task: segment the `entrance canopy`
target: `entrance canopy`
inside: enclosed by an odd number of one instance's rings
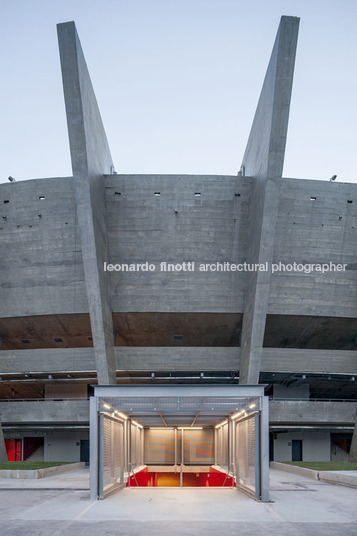
[[[224,385],[191,385],[124,385],[94,386],[94,395],[91,399],[91,493],[93,498],[103,498],[110,490],[126,485],[133,471],[149,463],[144,454],[145,438],[152,438],[153,430],[175,430],[181,434],[181,444],[183,445],[184,430],[211,430],[216,465],[221,466],[239,487],[244,486],[257,498],[268,501],[268,406],[262,385],[249,386],[245,385],[228,386]],[[200,442],[199,433],[192,441]],[[181,457],[179,465],[184,465],[186,460]],[[189,439],[186,433],[185,442]],[[247,477],[242,477],[244,471]]]
[[[260,409],[260,399],[261,389],[259,394],[246,390],[234,389],[235,393],[224,394],[225,389],[221,387],[201,386],[193,387],[179,386],[162,388],[152,385],[136,387],[97,387],[94,394],[99,396],[101,408],[119,411],[136,420],[145,427],[167,426],[169,427],[214,426],[230,415],[240,411],[250,412],[254,409]]]

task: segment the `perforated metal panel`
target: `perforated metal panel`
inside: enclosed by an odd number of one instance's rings
[[[124,482],[124,428],[123,423],[104,414],[100,414],[100,440],[99,451],[100,455],[99,464],[99,496],[104,497],[107,491],[116,486],[121,486]]]
[[[256,436],[256,421],[257,415],[253,415],[240,422],[235,422],[235,437],[234,460],[237,486],[241,486],[255,495],[257,482],[256,466],[259,446]]]
[[[111,438],[112,430],[112,421],[103,415],[102,434],[102,449],[103,471],[103,490],[112,483],[112,436]]]
[[[122,423],[117,423],[113,421],[112,423],[113,443],[113,457],[114,477],[117,482],[123,483],[125,458],[124,460],[124,429]]]

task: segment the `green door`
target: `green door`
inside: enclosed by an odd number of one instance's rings
[[[292,461],[302,461],[302,440],[292,440]]]
[[[86,463],[86,465],[89,465],[89,440],[80,440],[80,461]]]

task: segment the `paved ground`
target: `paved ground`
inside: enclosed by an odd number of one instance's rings
[[[259,503],[236,491],[229,489],[220,490],[207,488],[188,489],[168,488],[125,489],[101,501],[89,501],[88,484],[88,471],[84,470],[33,481],[19,481],[0,479],[0,535],[5,536],[75,536],[80,535],[93,536],[117,535],[124,536],[235,536],[357,536],[357,489],[320,482],[277,470],[271,470],[271,504]]]

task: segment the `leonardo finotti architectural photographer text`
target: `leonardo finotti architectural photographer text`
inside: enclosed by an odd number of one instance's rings
[[[163,261],[159,263],[151,263],[147,261],[142,263],[120,264],[115,264],[104,262],[104,271],[131,272],[153,272],[157,271],[164,272],[193,272],[197,271],[202,272],[270,272],[297,272],[308,273],[343,272],[347,269],[347,264],[341,263],[299,263],[295,262],[289,263],[269,263],[253,264],[245,262],[237,264],[229,262],[200,263],[193,261],[188,262],[174,263]]]

